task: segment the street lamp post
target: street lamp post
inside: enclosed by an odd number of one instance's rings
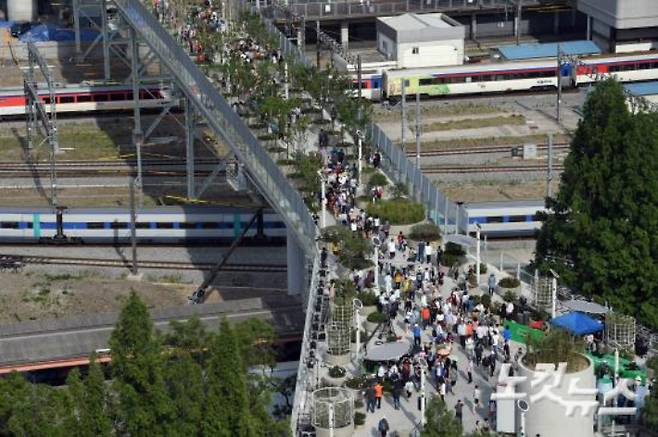
[[[554,270],[550,269],[550,273],[551,273],[553,277],[551,282],[552,302],[552,318],[556,318],[557,302],[557,280],[559,276]]]
[[[320,169],[317,174],[320,176],[321,186],[321,209],[320,226],[323,230],[326,226],[326,189],[324,176]]]
[[[477,222],[476,225],[476,237],[477,241],[476,252],[476,283],[479,290],[480,284],[480,244],[481,240],[480,237],[481,227]]]
[[[379,288],[379,269],[378,265],[379,251],[379,242],[380,244],[379,238],[375,237],[372,240],[374,248],[374,283],[373,290],[378,297],[380,293]]]
[[[357,131],[356,136],[357,134],[358,155],[358,184],[360,187],[362,178],[361,179],[362,167],[362,135],[361,131]]]
[[[420,411],[421,416],[420,421],[421,428],[425,426],[426,422],[425,414],[426,406],[426,395],[425,391],[426,377],[426,372],[428,365],[424,358],[420,358],[419,363],[421,368],[420,377],[420,391],[419,395]]]
[[[355,320],[356,328],[355,354],[354,363],[358,366],[360,348],[361,346],[361,338],[360,333],[361,329],[360,310],[363,306],[362,302],[358,299],[353,299],[353,305],[355,312],[354,316]]]

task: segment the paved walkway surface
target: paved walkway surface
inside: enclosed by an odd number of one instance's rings
[[[466,369],[468,360],[465,349],[460,346],[458,342],[454,342],[450,358],[458,360],[458,379],[454,389],[454,394],[448,392],[445,398],[448,410],[454,414],[456,401],[460,400],[464,403],[463,414],[464,433],[474,432],[476,428],[476,421],[484,424],[484,418],[488,416],[488,401],[497,380],[501,362],[499,361],[493,378],[489,377],[489,371],[483,367],[475,367],[473,374],[473,383],[468,384]],[[377,427],[379,422],[384,416],[389,423],[394,436],[396,431],[400,436],[416,435],[421,416],[418,406],[419,391],[415,391],[410,398],[402,397],[399,411],[393,408],[393,401],[391,395],[385,395],[381,405],[381,409],[376,409],[374,413],[367,413],[365,425],[356,428],[355,436],[380,436]],[[413,334],[405,329],[402,312],[396,318],[394,327],[396,334],[402,336],[401,340],[413,345]],[[444,279],[444,285],[440,287],[440,295],[445,300],[453,289],[457,287],[455,280],[446,275]],[[434,377],[429,374],[426,380],[426,396],[427,402],[437,394]],[[396,267],[409,266],[406,258],[399,250],[392,262]],[[469,294],[474,295],[480,295],[486,292],[486,275],[482,275],[481,288],[470,289]],[[476,407],[473,401],[474,388],[477,384],[481,392],[480,406]],[[432,343],[431,328],[423,330],[422,343]],[[431,265],[424,263],[414,263],[415,267],[424,269]],[[513,356],[519,345],[512,342],[510,345]],[[501,297],[494,293],[493,300],[496,302],[503,302]],[[417,292],[415,304],[420,306],[420,296]],[[380,288],[384,290],[384,284],[381,280]],[[496,270],[497,277],[503,277]]]

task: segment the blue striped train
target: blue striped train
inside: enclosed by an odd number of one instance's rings
[[[464,205],[468,213],[469,233],[474,236],[476,229],[476,223],[480,226],[481,234],[486,236],[495,238],[516,237],[533,237],[541,226],[541,223],[536,214],[547,211],[543,201],[506,201],[504,202],[489,202],[471,203]]]
[[[238,236],[256,213],[256,209],[206,206],[167,206],[138,210],[135,229],[138,242],[143,243],[212,242],[222,243],[229,242]],[[62,221],[62,229],[66,237],[84,243],[124,243],[130,241],[130,210],[123,208],[75,208],[63,210]],[[0,241],[18,243],[35,243],[47,241],[55,237],[57,230],[57,217],[52,208],[2,207],[0,211]],[[270,210],[263,210],[246,235],[245,238],[285,243],[286,233],[285,224],[277,214]]]

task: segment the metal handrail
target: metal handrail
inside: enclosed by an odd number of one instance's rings
[[[316,250],[315,240],[316,226],[310,213],[301,196],[284,175],[244,122],[235,112],[169,33],[165,30],[155,17],[137,0],[113,0],[124,20],[133,28],[166,66],[175,78],[180,88],[213,130],[225,141],[240,162],[244,164],[252,180],[260,192],[280,215],[307,255],[311,256]]]

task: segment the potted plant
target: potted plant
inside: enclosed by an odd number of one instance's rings
[[[327,384],[332,386],[341,387],[345,381],[347,376],[347,372],[345,368],[337,365],[336,366],[330,367],[327,374],[324,379]]]
[[[513,277],[509,276],[501,279],[498,283],[498,291],[501,295],[505,295],[508,291],[517,295],[520,291],[520,281]]]
[[[519,376],[527,378],[516,388],[517,392],[527,393],[528,398],[538,398],[533,402],[529,402],[529,407],[526,413],[526,435],[535,435],[539,433],[543,436],[582,435],[592,435],[594,414],[565,414],[565,408],[562,402],[579,403],[584,406],[588,404],[599,405],[593,395],[583,395],[581,391],[571,389],[576,386],[580,389],[596,388],[596,378],[592,361],[584,353],[583,343],[562,329],[553,329],[540,338],[530,335],[526,336],[527,352],[519,361]],[[544,375],[548,374],[548,381],[554,381],[552,375],[561,363],[566,363],[566,369],[559,379],[559,383],[550,389],[552,395],[558,398],[561,402],[555,402],[553,397],[536,395],[546,388],[545,384],[533,384],[534,381],[546,379]]]
[[[386,322],[388,319],[387,315],[379,311],[375,311],[367,316],[365,324],[365,327],[368,332],[372,332],[382,323]]]
[[[359,411],[355,411],[354,416],[354,422],[355,428],[358,428],[364,425],[365,425],[366,419],[366,414],[363,412]],[[360,402],[363,404],[363,401]]]

